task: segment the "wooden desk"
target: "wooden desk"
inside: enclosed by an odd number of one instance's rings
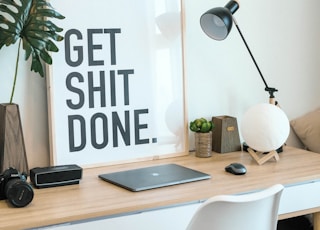
[[[35,195],[31,204],[23,208],[12,208],[4,201],[0,201],[1,229],[22,229],[88,219],[131,212],[136,212],[140,210],[151,209],[207,199],[212,196],[220,194],[236,194],[265,188],[279,182],[289,188],[296,187],[302,188],[306,185],[320,184],[320,154],[310,152],[289,147],[285,147],[284,152],[280,154],[280,161],[276,163],[272,160],[260,166],[245,152],[238,152],[222,154],[214,153],[211,158],[197,158],[192,155],[174,158],[95,168],[84,170],[82,179],[79,185],[75,185],[43,189],[34,189]],[[211,174],[212,178],[208,180],[146,191],[134,193],[100,180],[97,175],[103,173],[172,162]],[[280,219],[311,213],[315,213],[315,229],[320,230],[320,200],[312,201],[311,204],[316,204],[316,206],[309,205],[305,208],[293,212],[286,210],[287,204],[280,212]],[[246,165],[248,173],[243,176],[236,176],[225,172],[224,167],[231,162],[240,162]],[[283,198],[287,199],[289,203],[302,202],[305,194],[293,194],[301,198],[300,201],[294,200],[287,195],[283,194]],[[319,191],[311,191],[319,194]]]

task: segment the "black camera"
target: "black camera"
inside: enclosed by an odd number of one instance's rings
[[[0,200],[7,199],[13,206],[18,207],[23,207],[29,204],[32,200],[34,195],[32,187],[27,182],[27,175],[23,173],[20,173],[17,169],[11,167],[6,170],[0,176]]]

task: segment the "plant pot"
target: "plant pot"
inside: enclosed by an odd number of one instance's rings
[[[198,157],[202,157],[203,158],[212,156],[212,133],[211,131],[207,133],[202,133],[196,132],[195,135],[195,149],[196,153],[194,154]]]
[[[9,104],[0,104],[0,171],[1,173],[9,167],[13,167],[20,172],[24,172],[28,173],[28,165],[27,161],[24,141],[20,115],[19,108],[18,104]]]

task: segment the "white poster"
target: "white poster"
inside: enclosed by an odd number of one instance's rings
[[[68,164],[77,164],[83,166],[88,166],[166,157],[187,154],[187,120],[185,116],[182,46],[182,39],[181,4],[180,0],[96,0],[85,1],[80,0],[68,0],[64,1],[50,1],[54,8],[67,18],[54,22],[63,29],[64,41],[56,43],[61,51],[53,54],[53,65],[49,67],[49,100],[52,165]]]

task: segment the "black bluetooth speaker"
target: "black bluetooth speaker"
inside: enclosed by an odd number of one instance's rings
[[[80,180],[82,177],[82,168],[77,165],[60,165],[62,166],[43,167],[39,168],[41,167],[34,168],[30,170],[30,179],[33,184],[36,188],[44,188],[60,186],[75,184],[79,184]]]

